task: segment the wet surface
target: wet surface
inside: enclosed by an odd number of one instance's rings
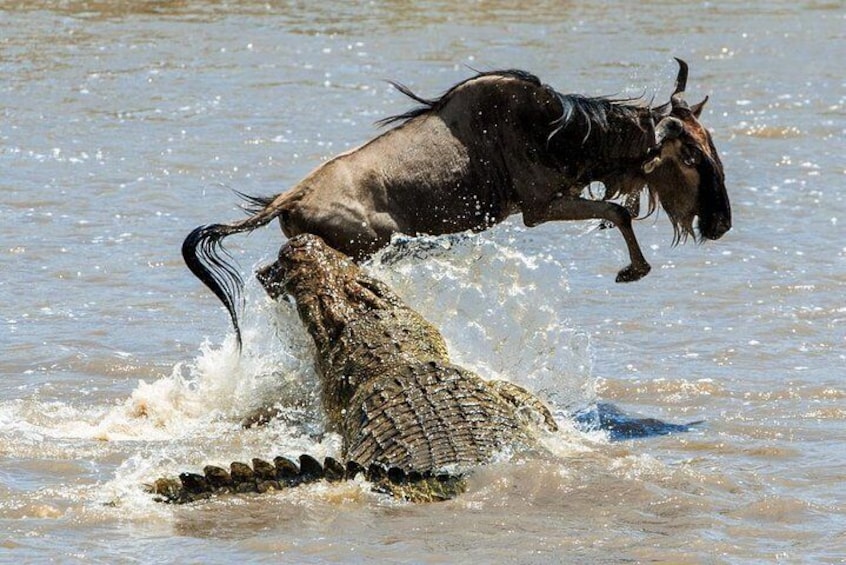
[[[846,545],[844,353],[846,338],[843,139],[846,90],[841,69],[845,10],[839,2],[770,0],[762,3],[597,2],[309,4],[177,0],[149,2],[0,2],[0,214],[0,344],[0,551],[22,562],[179,561],[194,554],[211,563],[285,558],[290,561],[525,562],[838,562]],[[408,110],[410,104],[384,81],[398,80],[424,96],[436,96],[477,69],[524,68],[562,92],[666,99],[676,72],[674,55],[691,63],[688,98],[711,97],[702,115],[725,165],[735,225],[720,241],[671,247],[672,229],[662,212],[634,225],[653,272],[630,286],[612,282],[626,258],[618,232],[576,222],[523,229],[519,217],[486,233],[374,260],[372,270],[443,331],[454,359],[486,378],[504,378],[529,388],[554,406],[562,431],[545,442],[551,455],[522,456],[480,469],[457,500],[431,505],[403,505],[371,492],[367,484],[309,485],[277,495],[205,502],[176,509],[152,503],[142,484],[179,470],[279,453],[335,456],[340,442],[322,428],[308,339],[289,307],[270,305],[255,280],[247,283],[243,354],[239,359],[225,312],[184,266],[178,252],[184,236],[199,224],[243,218],[231,189],[262,196],[288,189],[321,161],[377,135],[373,121]],[[679,424],[705,420],[689,431],[636,441],[610,441],[607,432],[577,430],[567,415],[598,402],[614,403],[627,414]],[[246,276],[275,256],[283,239],[276,226],[228,244]],[[269,403],[282,415],[265,426],[243,429],[240,421]]]

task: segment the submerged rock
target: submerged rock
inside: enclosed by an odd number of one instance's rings
[[[688,432],[692,427],[703,423],[701,420],[684,424],[674,424],[651,418],[643,418],[635,417],[625,413],[616,406],[610,403],[601,402],[575,413],[573,417],[580,429],[585,431],[604,430],[609,432],[609,437],[614,440],[620,440],[642,438],[659,435],[665,435],[673,433]]]

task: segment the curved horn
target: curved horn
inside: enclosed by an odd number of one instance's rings
[[[676,79],[674,91],[672,97],[682,93],[685,91],[688,74],[688,64],[683,60],[674,56],[679,65],[679,71]]]

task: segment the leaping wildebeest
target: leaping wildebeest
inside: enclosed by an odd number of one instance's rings
[[[220,241],[231,234],[251,231],[279,217],[283,233],[289,238],[302,233],[316,234],[332,247],[360,261],[388,244],[393,234],[443,234],[485,229],[519,212],[526,226],[535,226],[548,221],[601,219],[618,227],[628,248],[631,263],[617,273],[617,282],[637,281],[651,271],[632,230],[632,218],[638,214],[641,191],[647,188],[650,213],[660,204],[674,227],[674,244],[691,236],[698,240],[720,238],[731,226],[731,214],[722,165],[709,133],[698,121],[707,98],[691,106],[683,98],[689,66],[680,59],[674,92],[667,103],[654,107],[643,101],[559,93],[530,73],[518,70],[482,72],[452,87],[438,98],[424,99],[398,83],[393,85],[421,106],[379,122],[393,127],[361,146],[323,163],[289,191],[267,198],[245,196],[250,217],[237,222],[199,226],[183,242],[182,253],[188,267],[223,302],[230,315],[240,344],[237,313],[243,279],[221,254]],[[603,199],[583,198],[584,188],[594,181],[605,185]]]

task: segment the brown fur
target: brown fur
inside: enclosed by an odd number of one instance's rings
[[[200,226],[183,243],[183,255],[190,269],[224,302],[238,330],[236,310],[241,282],[238,272],[218,254],[219,241],[230,234],[250,231],[278,217],[287,238],[303,233],[317,234],[334,248],[360,261],[388,244],[393,234],[442,234],[485,229],[518,212],[528,227],[555,220],[601,219],[620,228],[632,263],[617,274],[618,282],[638,280],[650,271],[632,229],[632,212],[636,213],[640,193],[648,184],[651,210],[660,202],[673,223],[677,241],[694,232],[694,217],[699,217],[701,236],[715,240],[730,227],[730,211],[719,160],[707,131],[697,121],[703,104],[690,109],[681,99],[688,68],[682,61],[672,101],[657,109],[637,101],[563,95],[524,71],[485,72],[458,84],[437,99],[425,100],[399,85],[399,89],[422,105],[418,108],[383,121],[395,127],[363,145],[322,164],[290,190],[270,198],[247,197],[253,215],[239,222]],[[592,182],[602,182],[607,189],[603,200],[581,198],[582,190]],[[627,206],[607,201],[620,196]]]

